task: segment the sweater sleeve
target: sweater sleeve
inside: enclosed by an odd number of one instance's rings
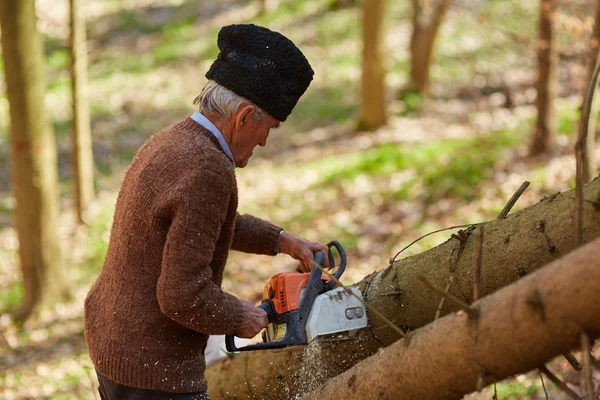
[[[186,327],[205,334],[232,334],[241,326],[242,316],[242,305],[236,297],[223,291],[213,280],[213,272],[210,265],[222,225],[226,217],[231,188],[224,176],[213,171],[203,170],[194,176],[188,177],[170,195],[171,199],[170,204],[172,220],[165,242],[160,275],[157,286],[157,298],[161,311],[168,317]]]
[[[247,214],[243,215],[238,214],[236,219],[234,237],[231,249],[248,253],[268,255],[273,255],[275,247],[281,228],[268,222]]]

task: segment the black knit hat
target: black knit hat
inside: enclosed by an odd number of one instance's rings
[[[309,63],[303,54],[291,41],[281,34],[252,24],[238,24],[223,27],[219,33],[217,42],[220,52],[218,56],[206,74],[206,78],[213,80],[237,94],[249,100],[267,112],[279,121],[285,121],[302,95],[308,87],[313,77],[314,73]]]

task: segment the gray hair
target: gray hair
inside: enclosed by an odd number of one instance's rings
[[[263,120],[267,114],[266,112],[245,98],[238,95],[226,88],[220,85],[213,80],[209,80],[200,93],[194,100],[193,104],[197,107],[199,112],[203,114],[214,114],[224,121],[232,117],[242,105],[252,105],[257,108],[254,114],[254,119],[259,122]]]

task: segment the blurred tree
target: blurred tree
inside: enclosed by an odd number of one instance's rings
[[[411,62],[409,90],[422,96],[426,96],[429,88],[430,78],[430,68],[436,37],[451,0],[411,0],[413,10],[412,21],[412,25],[413,29],[410,42],[410,52]]]
[[[24,298],[15,318],[22,320],[26,318],[41,304],[50,305],[69,294],[65,268],[62,263],[57,233],[58,203],[56,144],[45,107],[45,89],[42,42],[36,28],[35,0],[0,1],[0,18],[2,53],[4,61],[7,93],[10,109],[11,128],[10,133],[12,168],[12,184],[16,200],[15,223],[20,245],[19,249],[24,290]]]
[[[585,145],[587,150],[583,152],[585,156],[582,167],[582,179],[583,183],[589,182],[597,173],[595,154],[595,143],[596,121],[600,107],[600,95],[596,92],[593,99],[591,116],[589,122],[588,130]],[[591,81],[594,68],[599,59],[600,51],[600,0],[597,0],[594,22],[594,27],[592,35],[590,39],[590,50],[588,63],[588,72],[586,82]],[[582,105],[581,109],[583,109],[583,102],[585,101],[587,86],[585,86],[582,99]],[[582,120],[579,124],[583,124]]]
[[[553,34],[552,20],[556,5],[554,0],[540,0],[539,17],[539,35],[537,51],[538,61],[537,100],[536,98],[537,114],[537,118],[535,131],[530,146],[530,155],[537,155],[551,152],[554,142],[554,127],[555,123],[554,119],[553,104],[556,88],[556,79],[555,75],[557,61],[557,57]]]
[[[363,56],[362,61],[363,65],[361,83],[361,110],[357,127],[358,130],[371,130],[386,124],[385,83],[385,71],[383,55],[384,39],[384,12],[385,0],[365,0],[363,6]]]
[[[73,114],[72,145],[72,172],[77,218],[80,223],[84,222],[85,212],[90,202],[94,197],[94,166],[92,146],[91,127],[87,94],[87,52],[85,22],[79,11],[78,0],[70,0],[70,34],[72,101]]]

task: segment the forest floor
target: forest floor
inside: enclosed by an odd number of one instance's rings
[[[268,146],[257,150],[247,169],[237,170],[241,211],[275,222],[287,230],[316,241],[340,240],[348,252],[349,265],[343,281],[348,284],[387,266],[390,258],[410,241],[439,228],[494,219],[523,180],[532,182],[512,212],[538,202],[543,196],[573,188],[575,163],[573,151],[585,74],[585,39],[590,33],[591,1],[582,0],[561,6],[557,37],[559,44],[559,97],[556,102],[557,136],[553,155],[531,159],[526,155],[535,117],[535,55],[537,7],[536,2],[494,1],[455,1],[440,34],[432,79],[432,96],[415,109],[421,99],[397,95],[407,80],[410,15],[407,2],[391,2],[387,22],[389,125],[371,132],[354,132],[360,101],[360,10],[356,6],[330,11],[325,0],[273,0],[266,15],[256,17],[256,6],[241,0],[208,1],[160,0],[89,0],[84,7],[88,19],[90,92],[98,195],[89,212],[89,227],[75,227],[70,192],[69,139],[70,121],[66,4],[40,0],[38,16],[45,41],[49,85],[47,99],[57,136],[62,204],[60,233],[65,261],[75,292],[74,301],[43,313],[23,326],[15,326],[8,311],[16,307],[22,296],[18,264],[18,243],[12,224],[14,200],[10,195],[7,101],[0,102],[0,343],[0,399],[94,399],[95,378],[83,336],[83,299],[103,264],[117,194],[123,173],[136,150],[152,133],[193,113],[192,101],[204,83],[204,73],[217,54],[216,35],[222,24],[251,21],[284,32],[305,52],[316,72],[315,80],[287,122],[269,138]],[[294,262],[284,255],[265,257],[232,252],[226,269],[224,289],[252,302],[259,302],[264,282],[274,273],[294,269]],[[499,399],[542,399],[546,397],[537,372],[533,371],[496,384]],[[583,378],[560,357],[550,362],[548,367],[581,394]],[[401,256],[418,254],[448,239],[452,230],[422,239]],[[549,399],[567,398],[546,380]],[[492,387],[467,399],[492,399]]]

